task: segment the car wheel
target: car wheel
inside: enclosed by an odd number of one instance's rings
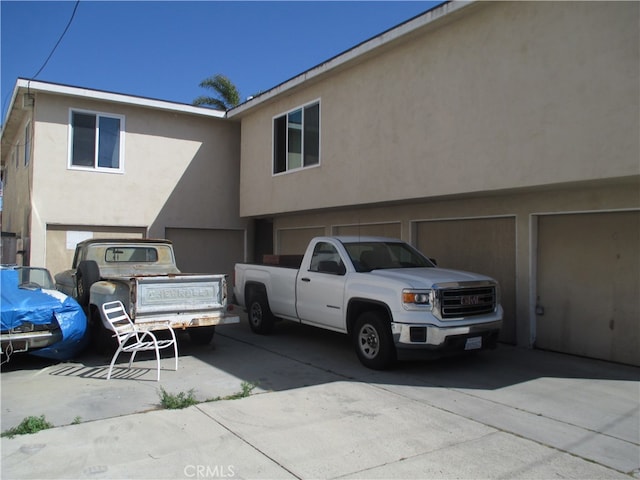
[[[274,318],[269,307],[266,295],[260,292],[252,297],[249,305],[248,316],[249,326],[254,333],[263,334],[268,334],[273,330]]]
[[[363,313],[356,321],[353,333],[353,338],[357,355],[362,364],[369,368],[379,370],[385,369],[393,365],[396,359],[396,352],[390,328],[389,323],[385,316],[378,312],[373,311]]]

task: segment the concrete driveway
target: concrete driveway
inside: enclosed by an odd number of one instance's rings
[[[401,364],[389,372],[370,371],[361,366],[346,336],[284,322],[269,336],[254,336],[244,322],[219,328],[211,346],[193,347],[187,340],[181,343],[179,371],[162,370],[160,383],[155,381],[154,361],[148,356],[136,361],[132,370],[126,370],[128,359],[123,356],[111,381],[105,380],[110,358],[88,354],[74,362],[52,363],[32,357],[15,357],[1,368],[2,431],[17,425],[25,417],[43,415],[57,427],[34,434],[2,439],[2,478],[484,478],[640,478],[640,369],[553,353],[505,346],[473,356]],[[192,390],[201,402],[241,391],[243,381],[256,385],[250,397],[237,400],[210,401],[182,410],[159,410],[159,388],[175,394]],[[172,361],[166,358],[162,367],[170,368]]]

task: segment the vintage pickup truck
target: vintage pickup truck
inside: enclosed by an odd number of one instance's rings
[[[360,361],[369,368],[382,369],[389,367],[399,358],[422,352],[439,353],[495,348],[503,316],[498,283],[494,279],[478,274],[441,268],[410,245],[400,240],[375,237],[318,237],[311,240],[303,257],[281,256],[266,256],[269,263],[289,264],[289,268],[271,265],[236,264],[234,291],[236,302],[247,309],[249,324],[254,332],[263,334],[271,332],[276,318],[290,320],[351,335]]]
[[[85,308],[92,337],[104,341],[104,329],[109,329],[108,323],[102,318],[101,307],[104,303],[116,300],[122,301],[134,322],[143,329],[152,330],[166,328],[167,322],[173,329],[186,330],[194,343],[207,344],[212,340],[217,325],[239,323],[239,316],[232,312],[233,305],[228,303],[226,274],[184,274],[177,269],[172,243],[167,240],[133,239],[89,239],[77,244],[71,269],[54,275],[57,289],[75,298]]]

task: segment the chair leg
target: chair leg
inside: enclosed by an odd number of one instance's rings
[[[107,380],[110,380],[111,375],[113,367],[117,358],[121,351],[121,348],[118,348],[118,349],[115,353],[110,364],[109,371],[108,370]]]
[[[155,348],[157,364],[157,380],[159,383],[160,379],[160,355],[158,347],[156,343]]]
[[[137,351],[133,350],[131,355],[128,367],[130,369],[134,360],[135,356],[137,352]]]
[[[175,362],[175,366],[174,370],[177,371],[178,367],[178,352],[177,343],[174,338],[174,352]]]

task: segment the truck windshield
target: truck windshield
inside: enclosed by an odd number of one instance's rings
[[[434,267],[434,264],[419,252],[407,244],[402,242],[358,242],[354,243],[345,243],[344,246],[357,272],[367,272],[378,269],[418,268],[425,267]]]

